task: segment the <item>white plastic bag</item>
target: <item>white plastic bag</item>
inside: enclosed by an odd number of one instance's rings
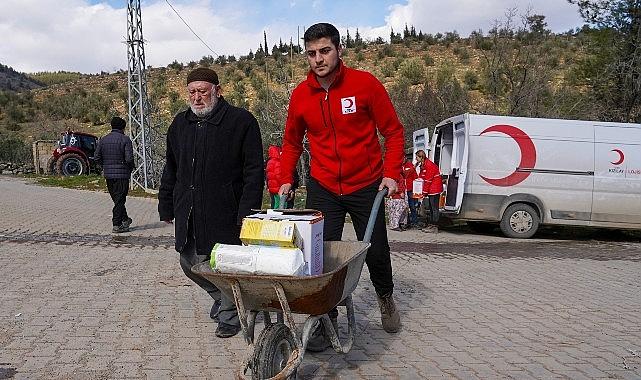
[[[212,250],[211,254],[210,265],[212,269],[224,273],[235,273],[301,276],[304,272],[305,264],[302,251],[297,248],[269,247],[270,246],[244,246],[221,244],[216,244]]]

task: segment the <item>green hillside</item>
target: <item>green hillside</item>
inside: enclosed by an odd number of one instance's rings
[[[522,116],[621,121],[639,121],[641,113],[641,91],[628,81],[628,74],[639,80],[639,71],[618,75],[617,66],[628,53],[637,58],[640,52],[626,50],[626,34],[612,27],[588,28],[555,34],[546,29],[544,16],[529,16],[522,27],[514,27],[511,19],[504,20],[487,33],[475,32],[464,39],[454,32],[432,35],[406,27],[402,33],[391,33],[390,41],[363,41],[358,34],[343,39],[344,51],[343,60],[349,66],[372,72],[386,86],[409,137],[415,129],[432,126],[444,118],[465,112]],[[265,145],[279,141],[286,116],[289,95],[298,82],[303,80],[308,70],[307,61],[295,46],[280,43],[273,46],[268,56],[261,44],[257,50],[244,56],[203,57],[199,62],[181,62],[177,59],[166,67],[150,68],[147,73],[149,95],[154,111],[154,122],[166,129],[175,113],[186,107],[185,78],[190,69],[199,66],[210,66],[219,73],[224,95],[231,103],[250,109],[259,120]],[[107,121],[114,115],[126,115],[127,73],[123,72],[88,75],[76,73],[33,73],[32,78],[49,85],[43,88],[14,92],[0,91],[0,139],[19,139],[26,143],[39,139],[52,139],[68,128],[102,135],[108,131]],[[633,63],[633,69],[641,66],[641,59]],[[2,148],[0,143],[0,161],[4,160]]]

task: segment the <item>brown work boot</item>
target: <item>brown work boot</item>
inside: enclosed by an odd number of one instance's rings
[[[382,297],[378,297],[379,309],[380,307],[382,325],[385,331],[389,333],[395,333],[399,331],[400,325],[400,316],[399,314],[392,296],[391,291],[389,294]]]

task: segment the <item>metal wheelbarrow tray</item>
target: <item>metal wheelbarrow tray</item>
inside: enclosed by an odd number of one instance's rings
[[[279,283],[282,287],[292,313],[317,315],[326,314],[353,292],[358,283],[365,258],[365,252],[370,244],[361,242],[338,242],[324,242],[323,268],[325,273],[319,275],[299,277],[291,276],[256,275],[221,273],[214,272],[207,262],[196,265],[192,270],[211,282],[230,299],[234,299],[232,284],[238,283],[242,294],[242,300],[246,309],[251,310],[271,312],[279,312],[283,311],[273,285]]]
[[[297,370],[302,362],[311,333],[318,321],[322,323],[335,351],[341,353],[347,353],[352,347],[354,336],[355,319],[351,293],[355,290],[360,278],[378,209],[386,192],[386,189],[379,192],[374,202],[363,241],[353,242],[324,242],[323,265],[324,273],[316,276],[286,276],[219,273],[212,270],[207,261],[193,266],[192,271],[204,277],[215,285],[226,296],[233,299],[236,305],[243,335],[249,348],[242,365],[237,374],[237,378],[245,379],[249,369],[252,379],[278,379],[295,378]],[[348,334],[346,342],[342,343],[338,336],[338,326],[326,315],[337,306],[345,306],[348,323]],[[259,311],[262,315],[266,326],[258,338],[254,340],[254,333],[256,318]],[[309,314],[300,333],[292,314]],[[269,312],[277,312],[277,323],[272,323]]]

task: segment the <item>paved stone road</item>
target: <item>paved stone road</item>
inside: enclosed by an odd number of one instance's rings
[[[641,379],[641,242],[632,238],[612,240],[548,240],[512,241],[496,235],[474,235],[455,230],[434,236],[411,231],[391,234],[397,299],[404,326],[400,334],[388,335],[381,328],[374,294],[366,269],[354,295],[358,329],[355,345],[349,354],[326,353],[306,356],[299,379],[418,379],[425,378],[492,379],[503,378],[528,379],[566,378],[575,379]],[[128,208],[137,228],[129,234],[114,236],[110,233],[110,199],[108,194],[34,186],[18,179],[0,178],[0,378],[53,379],[151,378],[156,379],[231,379],[246,349],[241,336],[223,340],[214,337],[215,324],[208,318],[210,299],[183,277],[172,246],[172,228],[156,221],[156,201],[148,199],[128,199]]]

